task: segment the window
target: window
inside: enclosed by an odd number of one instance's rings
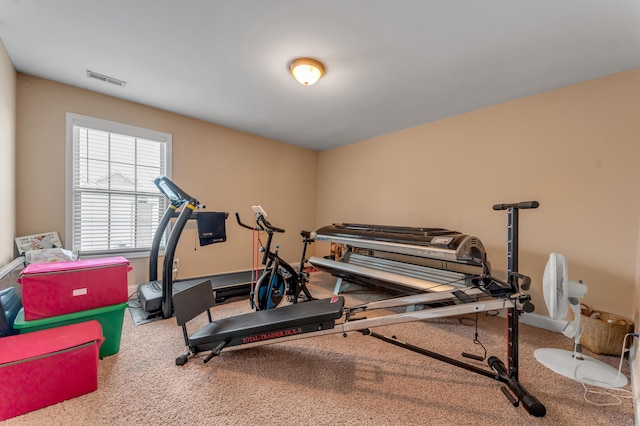
[[[67,169],[66,231],[65,248],[78,252],[80,256],[125,254],[130,257],[145,256],[150,249],[154,233],[168,202],[155,186],[153,180],[160,175],[170,176],[172,135],[75,114],[67,113]]]

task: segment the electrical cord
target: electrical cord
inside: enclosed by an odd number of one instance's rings
[[[632,399],[633,395],[632,391],[611,386],[620,378],[624,354],[626,351],[626,343],[629,336],[636,337],[640,336],[635,333],[627,333],[623,340],[619,364],[618,368],[618,372],[615,378],[609,381],[601,381],[592,379],[585,377],[578,377],[578,370],[580,366],[577,362],[579,354],[574,345],[574,361],[575,363],[574,378],[580,382],[584,389],[583,398],[592,405],[601,406],[608,406],[621,405],[624,399]],[[613,402],[601,403],[589,399],[589,394],[608,396],[613,398]],[[605,390],[598,390],[586,385],[591,384],[596,387],[607,389]],[[590,383],[584,383],[587,379]]]
[[[250,289],[250,295],[249,300],[251,309],[255,309],[254,299],[254,295],[255,287],[257,283],[259,276],[259,255],[262,244],[260,237],[260,230],[255,226],[252,231],[252,269]]]

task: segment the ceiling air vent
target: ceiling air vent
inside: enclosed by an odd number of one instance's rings
[[[88,70],[87,71],[87,77],[95,79],[112,84],[122,87],[126,85],[125,81],[114,78],[104,75]]]

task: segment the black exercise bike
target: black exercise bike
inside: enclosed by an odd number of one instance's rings
[[[309,273],[304,270],[307,245],[315,240],[316,233],[302,230],[300,234],[303,238],[303,248],[299,266],[297,270],[278,256],[279,245],[272,252],[271,247],[274,233],[284,233],[285,230],[272,225],[266,220],[267,215],[261,206],[252,206],[255,216],[256,227],[252,227],[242,223],[239,215],[236,211],[236,218],[239,225],[248,229],[259,232],[266,232],[268,236],[265,246],[258,237],[262,254],[261,264],[265,266],[262,273],[251,290],[250,297],[251,308],[258,310],[266,310],[278,307],[285,295],[290,303],[296,303],[303,293],[305,300],[314,300],[307,287],[309,280]]]

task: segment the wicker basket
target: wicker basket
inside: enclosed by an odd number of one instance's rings
[[[634,326],[633,322],[629,319],[615,314],[602,311],[594,310],[589,305],[581,304],[581,323],[583,331],[580,341],[581,345],[596,354],[603,355],[620,355],[622,350],[622,345],[626,334],[633,332]]]

